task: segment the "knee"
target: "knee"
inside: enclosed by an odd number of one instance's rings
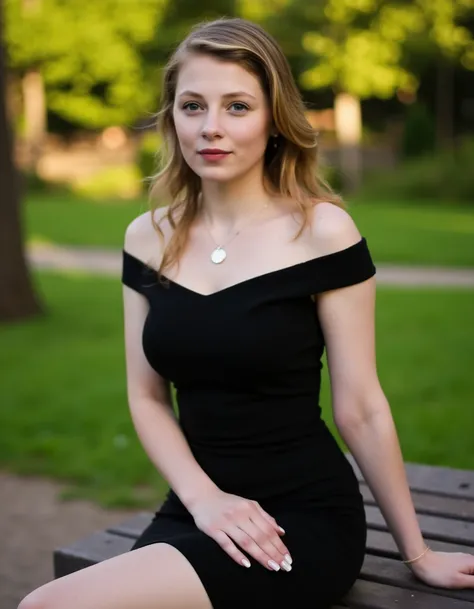
[[[18,604],[18,609],[48,609],[48,606],[40,588],[35,590],[22,599],[19,605]]]

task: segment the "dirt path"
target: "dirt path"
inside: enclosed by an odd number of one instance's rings
[[[34,588],[53,579],[52,554],[54,549],[71,543],[79,538],[129,517],[133,512],[104,510],[86,501],[73,501],[63,502],[59,498],[63,486],[51,481],[34,478],[24,478],[0,471],[0,538],[1,542],[0,559],[0,609],[16,609],[20,600]]]

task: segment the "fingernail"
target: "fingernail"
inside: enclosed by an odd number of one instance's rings
[[[285,530],[280,526],[278,527],[281,532],[284,533],[285,533]]]
[[[292,565],[293,560],[292,559],[290,555],[289,554],[285,554],[284,558],[286,562],[290,565]]]
[[[251,565],[250,561],[246,558],[245,558],[241,560],[242,564],[246,567],[249,568]]]
[[[269,559],[268,564],[273,570],[278,571],[280,570],[280,566],[274,561]]]
[[[282,566],[284,570],[288,572],[292,570],[292,567],[286,561],[282,561],[281,566]]]

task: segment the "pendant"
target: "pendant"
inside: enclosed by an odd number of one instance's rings
[[[227,256],[226,251],[221,247],[219,246],[215,249],[214,249],[211,255],[211,261],[215,264],[220,264],[224,261]]]

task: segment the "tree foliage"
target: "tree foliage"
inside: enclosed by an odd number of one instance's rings
[[[6,21],[6,37],[9,67],[20,75],[33,67],[39,67],[45,83],[48,108],[67,120],[85,127],[98,128],[113,124],[124,124],[132,122],[152,106],[155,83],[147,81],[141,51],[157,35],[161,16],[167,0],[98,0],[84,4],[83,0],[37,0],[37,7],[25,10],[25,0],[7,0],[5,9]]]
[[[417,70],[412,58],[440,55],[474,70],[474,43],[467,23],[474,18],[474,0],[323,0],[203,0],[198,4],[185,0],[95,0],[86,4],[81,0],[5,0],[6,36],[9,68],[20,76],[33,68],[39,68],[44,79],[48,108],[70,122],[89,128],[101,128],[111,124],[129,124],[148,111],[154,111],[159,89],[159,70],[169,53],[194,23],[204,19],[238,14],[261,23],[276,35],[306,89],[331,87],[336,91],[346,91],[358,97],[390,97],[399,88],[413,92],[418,85]]]
[[[474,45],[471,33],[465,23],[474,16],[474,0],[326,0],[322,2],[308,2],[304,0],[239,0],[242,13],[263,23],[276,35],[289,55],[306,55],[300,81],[306,90],[332,86],[335,91],[346,91],[360,98],[374,97],[389,98],[399,88],[413,92],[418,86],[418,78],[410,63],[410,53],[429,55],[440,54],[459,61],[468,69],[474,69]]]

